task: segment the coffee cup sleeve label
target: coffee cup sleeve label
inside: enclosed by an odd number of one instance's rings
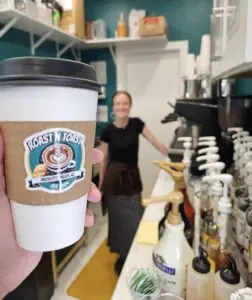
[[[34,134],[26,138],[24,142],[25,153],[24,156],[24,163],[27,176],[25,181],[27,190],[41,190],[48,193],[63,193],[70,189],[78,182],[85,179],[85,170],[84,166],[85,162],[85,136],[79,132],[67,129],[68,128],[52,128]]]
[[[4,122],[1,126],[4,139],[5,157],[5,174],[8,198],[12,201],[24,204],[35,205],[42,205],[59,204],[71,201],[87,194],[91,183],[93,152],[93,148],[95,132],[95,122],[90,121],[82,122]]]

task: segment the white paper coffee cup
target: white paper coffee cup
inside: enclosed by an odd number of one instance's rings
[[[7,187],[7,193],[10,200],[18,245],[26,250],[35,251],[50,251],[60,249],[72,245],[81,238],[84,233],[85,216],[88,187],[90,186],[92,170],[93,146],[95,135],[95,127],[99,86],[96,82],[96,73],[89,65],[64,60],[37,58],[22,58],[0,62],[0,119],[5,148],[5,167]]]

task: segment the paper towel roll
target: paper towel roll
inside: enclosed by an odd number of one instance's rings
[[[196,74],[198,78],[201,74],[201,57],[199,54],[196,58]]]
[[[210,73],[210,69],[211,51],[211,42],[210,35],[207,34],[202,36],[201,41],[200,58],[199,57],[200,62],[200,66],[199,71],[200,69],[200,75],[209,75]]]
[[[195,59],[195,55],[193,54],[188,54],[187,57],[186,61],[185,72],[184,77],[189,80],[195,79],[195,66],[196,68]]]

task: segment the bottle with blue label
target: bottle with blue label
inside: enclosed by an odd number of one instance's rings
[[[167,200],[172,204],[172,208],[169,212],[166,224],[165,232],[159,242],[154,249],[153,256],[154,267],[160,276],[161,280],[161,287],[163,291],[172,293],[185,299],[186,291],[187,271],[189,263],[193,260],[193,252],[184,234],[184,222],[182,221],[179,209],[180,204],[183,203],[183,194],[178,191],[173,191],[168,195]]]

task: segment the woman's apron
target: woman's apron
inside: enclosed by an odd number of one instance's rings
[[[108,208],[109,222],[108,244],[112,252],[118,253],[121,257],[126,258],[143,214],[144,209],[141,202],[142,183],[138,167],[132,167],[119,163],[110,163],[107,168],[104,175],[104,180],[102,188],[103,194]]]

